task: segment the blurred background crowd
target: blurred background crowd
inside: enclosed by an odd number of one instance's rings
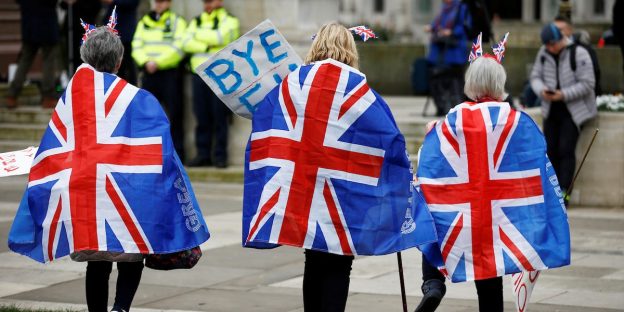
[[[544,98],[540,91],[531,86],[531,73],[541,47],[565,37],[565,45],[581,46],[588,51],[594,66],[595,94],[622,92],[622,62],[624,27],[617,16],[623,16],[624,2],[619,0],[391,0],[203,0],[0,0],[0,105],[9,108],[28,105],[27,97],[35,94],[41,107],[50,108],[54,106],[76,68],[81,64],[79,49],[83,33],[81,22],[100,25],[105,24],[113,7],[118,7],[118,28],[125,50],[119,76],[154,93],[170,118],[176,150],[187,165],[228,167],[228,127],[232,119],[231,114],[194,73],[194,68],[214,53],[266,18],[270,18],[302,56],[309,47],[311,34],[324,22],[335,20],[349,26],[364,24],[369,26],[381,37],[376,42],[360,44],[361,64],[372,86],[382,94],[430,96],[439,117],[463,100],[463,75],[470,46],[477,34],[482,31],[484,46],[492,45],[508,30],[511,34],[505,65],[509,76],[507,86],[511,101],[518,107],[539,106]],[[543,27],[553,22],[559,32],[544,35]],[[197,126],[190,130],[187,125],[190,121]]]

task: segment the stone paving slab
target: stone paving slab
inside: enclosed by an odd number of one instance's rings
[[[279,294],[275,295],[263,293],[257,293],[242,291],[230,291],[211,289],[200,289],[167,299],[152,302],[143,306],[149,308],[159,308],[163,306],[170,306],[185,310],[199,310],[219,312],[241,311],[252,312],[275,311],[289,311],[297,308],[301,306],[301,297],[298,295],[291,295]]]

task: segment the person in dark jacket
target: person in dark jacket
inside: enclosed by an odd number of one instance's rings
[[[463,74],[465,62],[468,56],[468,37],[466,32],[467,26],[471,26],[471,19],[467,5],[458,0],[443,0],[442,12],[424,29],[431,33],[431,41],[427,58],[431,71],[430,75],[431,79],[430,83],[431,93],[437,109],[436,116],[443,116],[457,103],[462,102]]]
[[[118,72],[118,76],[135,85],[137,84],[137,71],[136,66],[132,58],[132,43],[137,23],[137,8],[139,4],[139,0],[101,0],[101,3],[104,4],[107,11],[104,16],[107,18],[111,15],[113,9],[116,5],[117,8],[116,12],[118,17],[117,24],[117,29],[124,48],[124,53],[121,66]],[[109,20],[104,20],[102,24],[107,24]]]
[[[55,106],[57,101],[57,97],[54,86],[55,82],[55,70],[57,45],[60,37],[58,20],[56,10],[57,0],[16,0],[20,7],[21,19],[22,46],[19,54],[17,71],[13,80],[10,84],[6,101],[9,108],[15,108],[17,105],[17,98],[20,93],[29,70],[38,51],[41,50],[43,55],[43,76],[41,85],[42,105],[45,108],[51,108]]]
[[[621,18],[624,14],[624,0],[616,0],[613,7],[612,16],[612,30],[615,37],[616,37],[620,47],[623,58],[624,58],[624,20]]]
[[[100,0],[63,0],[60,7],[67,11],[65,22],[64,32],[68,33],[68,28],[71,22],[72,31],[71,36],[72,57],[67,60],[71,62],[72,68],[68,71],[71,73],[82,64],[82,60],[80,58],[80,49],[82,37],[84,33],[84,29],[81,25],[81,19],[86,23],[94,25],[96,21],[99,12],[101,8]],[[71,7],[71,16],[69,13]]]

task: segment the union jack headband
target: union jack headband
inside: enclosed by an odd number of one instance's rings
[[[365,26],[362,25],[358,26],[352,27],[347,30],[351,31],[354,34],[360,36],[364,42],[372,38],[377,38],[373,31]]]
[[[361,26],[357,26],[349,28],[347,29],[350,31],[354,34],[360,36],[364,42],[372,38],[377,38],[377,37],[371,29],[366,27],[367,26],[359,25]],[[316,37],[317,35],[315,34],[311,36],[311,40],[313,41]]]
[[[116,6],[115,6],[112,11],[111,15],[108,22],[106,26],[107,26],[108,30],[112,32],[113,34],[118,35],[118,31],[115,28],[117,24],[117,19]],[[81,24],[83,28],[85,31],[84,35],[83,35],[81,44],[85,44],[84,43],[88,38],[91,33],[95,31],[97,27],[93,25],[86,23],[81,19],[80,20]]]
[[[472,44],[472,48],[469,57],[469,62],[471,63],[479,57],[483,56],[495,59],[499,64],[503,64],[502,63],[506,49],[507,39],[508,41],[509,32],[507,32],[499,43],[493,46],[492,49],[494,55],[487,54],[483,55],[482,44],[482,33],[480,33],[474,43]]]

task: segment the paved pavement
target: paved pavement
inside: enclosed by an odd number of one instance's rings
[[[159,310],[209,311],[303,311],[301,289],[304,256],[300,248],[282,247],[272,250],[259,250],[247,249],[240,246],[242,191],[242,184],[193,183],[213,237],[203,246],[204,256],[194,269],[165,272],[146,269],[133,306],[133,311],[148,312]],[[613,209],[572,208],[569,212],[572,234],[572,266],[550,270],[542,274],[533,295],[529,311],[624,311],[624,208]],[[84,287],[85,264],[63,259],[48,265],[43,265],[9,251],[5,244],[0,244],[0,305],[11,304],[33,308],[85,310]],[[377,257],[358,257],[354,263],[347,311],[402,311],[395,254]],[[17,206],[26,183],[26,177],[0,178],[0,240],[5,241]],[[472,283],[449,284],[447,295],[438,311],[477,311],[476,292]],[[409,307],[411,312],[420,300],[420,253],[414,249],[403,253]],[[513,310],[510,282],[505,279],[505,305],[508,312]],[[114,273],[110,281],[117,280]]]

